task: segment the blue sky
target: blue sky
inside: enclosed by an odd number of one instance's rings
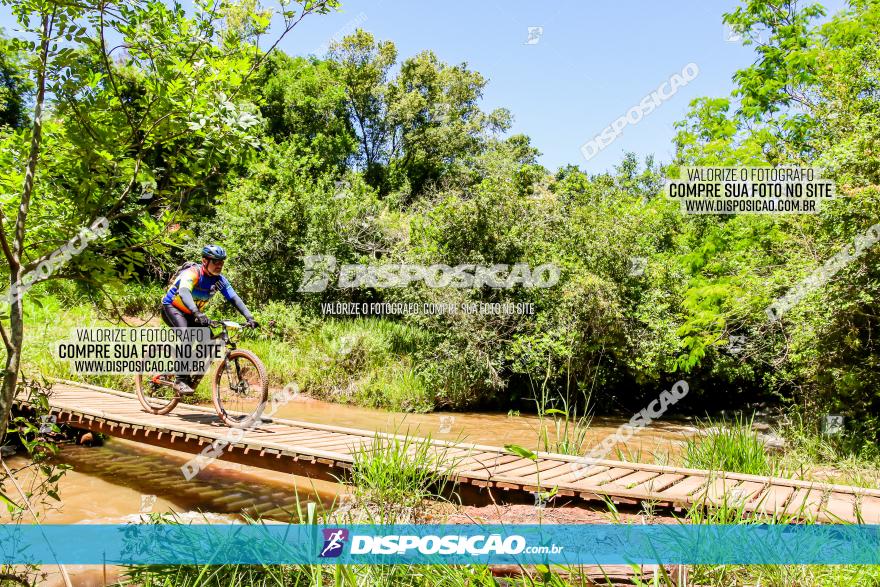
[[[668,161],[672,154],[673,123],[685,115],[689,101],[696,97],[727,95],[732,87],[731,75],[754,60],[752,49],[727,40],[721,14],[737,6],[737,0],[678,0],[663,3],[646,0],[587,1],[561,0],[545,6],[538,2],[490,0],[465,2],[458,0],[442,2],[391,0],[342,0],[342,10],[333,14],[306,18],[279,46],[289,54],[313,54],[335,36],[345,34],[358,24],[379,38],[393,40],[402,58],[430,48],[446,63],[466,63],[489,79],[484,98],[484,109],[507,107],[515,117],[512,132],[526,133],[542,153],[541,162],[552,169],[571,162],[593,172],[611,168],[627,150]],[[699,66],[700,75],[638,123],[627,127],[613,143],[587,162],[579,148],[691,61]],[[543,34],[537,44],[526,44],[529,27],[543,27]],[[6,8],[0,16],[0,25],[8,31],[15,28]],[[825,1],[829,9],[839,9],[843,0]]]

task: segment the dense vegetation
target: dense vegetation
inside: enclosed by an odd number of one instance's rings
[[[100,213],[110,218],[112,236],[95,243],[51,278],[71,278],[77,289],[58,283],[29,294],[53,293],[70,303],[95,301],[107,315],[150,312],[171,272],[207,241],[222,242],[231,252],[228,276],[265,325],[263,344],[304,352],[302,341],[344,346],[345,381],[335,385],[332,370],[306,382],[309,390],[345,402],[387,397],[376,386],[396,385],[395,400],[375,404],[412,409],[512,404],[540,388],[561,397],[589,395],[598,411],[639,409],[676,379],[686,379],[692,392],[682,410],[714,410],[770,400],[799,407],[815,427],[828,411],[847,414],[855,447],[874,445],[880,434],[880,350],[875,336],[880,283],[876,248],[857,259],[774,323],[764,308],[880,220],[880,2],[851,0],[848,9],[822,21],[823,8],[773,0],[746,0],[724,19],[758,42],[755,64],[735,73],[733,95],[700,98],[677,127],[675,160],[663,163],[629,154],[608,173],[588,174],[572,165],[556,170],[543,169],[528,136],[507,134],[512,115],[504,110],[485,112],[479,103],[487,79],[464,64],[446,64],[430,50],[402,59],[393,44],[361,30],[334,44],[325,59],[259,52],[251,42],[269,26],[258,11],[246,17],[232,7],[220,28],[154,2],[126,3],[106,20],[128,45],[130,53],[109,60],[93,34],[72,24],[103,13],[97,5],[67,20],[71,45],[42,62],[25,42],[6,39],[0,45],[0,179],[4,243],[14,241],[24,179],[35,129],[33,107],[44,98],[43,141],[19,262],[0,269],[11,282]],[[687,216],[662,195],[663,180],[681,165],[819,165],[837,184],[840,196],[816,215]],[[367,287],[301,292],[305,257],[332,254],[339,264],[555,264],[561,270],[559,283],[549,288],[476,289]],[[412,315],[361,319],[348,328],[322,314],[321,302],[532,302],[535,315]],[[644,274],[630,271],[634,257],[647,259]],[[19,12],[40,15],[40,6],[23,3]],[[729,345],[730,337],[745,337],[741,350]],[[212,42],[192,41],[194,29]],[[40,79],[52,85],[41,98]]]

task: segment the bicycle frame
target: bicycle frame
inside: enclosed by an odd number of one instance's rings
[[[226,352],[222,360],[225,366],[227,375],[232,382],[232,374],[230,370],[230,365],[229,356],[237,347],[236,342],[229,333],[229,325],[234,324],[237,329],[241,327],[236,323],[221,321],[213,321],[208,325],[211,327],[220,327],[220,332],[216,335],[212,334],[212,338],[222,340],[226,348]],[[240,366],[235,361],[235,371],[236,380],[240,381],[241,377]],[[198,378],[200,383],[205,374]]]
[[[227,357],[229,352],[236,349],[237,345],[233,339],[229,334],[228,329],[228,324],[234,324],[234,323],[223,321],[213,321],[209,323],[209,328],[214,328],[218,327],[221,329],[219,333],[215,335],[212,331],[212,339],[220,338],[227,348]],[[236,327],[240,327],[237,324]]]

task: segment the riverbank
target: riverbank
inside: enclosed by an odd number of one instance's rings
[[[639,584],[658,573],[657,567],[631,569],[564,566],[545,571],[537,568],[514,568],[477,565],[466,567],[353,567],[348,570],[358,583],[335,583],[330,568],[303,566],[267,567],[233,566],[213,567],[207,574],[190,567],[141,567],[110,569],[108,578],[126,586],[170,584],[207,587],[234,584],[261,586],[275,585],[283,578],[286,584],[312,584],[319,576],[324,584],[406,585],[424,587],[441,584],[466,585],[500,584],[492,577],[507,576],[506,585],[554,584],[558,587],[604,584],[601,573],[605,572],[617,579],[613,584]],[[676,514],[658,513],[645,506],[618,511],[614,506],[587,508],[565,507],[560,503],[542,508],[526,505],[461,506],[426,491],[426,485],[410,485],[405,478],[398,477],[395,484],[421,499],[420,521],[433,523],[656,524],[732,523],[736,524],[773,523],[770,519],[759,516],[735,516],[736,512],[722,510],[710,513],[695,509]],[[858,586],[874,584],[880,577],[879,568],[835,565],[776,567],[746,566],[707,566],[682,568],[692,585],[732,585],[770,584],[783,586],[822,585]],[[64,460],[80,470],[85,464],[110,463],[106,468],[93,470],[90,474],[110,478],[116,483],[141,488],[162,489],[156,477],[175,472],[181,458],[170,451],[147,449],[122,441],[110,440],[104,447],[65,450]],[[233,494],[246,487],[260,496],[272,499],[274,479],[263,471],[219,463],[210,467],[192,483],[203,488],[218,484]],[[322,522],[351,520],[355,512],[374,509],[376,494],[366,488],[376,486],[377,472],[372,468],[353,485],[342,486],[317,520]],[[195,513],[172,498],[168,511],[183,519],[197,522],[242,519],[204,511]],[[76,585],[102,585],[103,568],[68,568],[77,579]],[[291,511],[303,511],[317,496],[308,494],[287,475],[287,496],[293,491],[301,501]],[[161,500],[152,504],[153,515],[164,511]],[[153,479],[144,479],[144,468],[154,471]],[[677,585],[661,576],[658,585]],[[397,511],[392,503],[384,503],[385,511]],[[62,496],[71,488],[62,486]],[[235,502],[220,501],[229,506]],[[384,490],[383,496],[394,495]]]

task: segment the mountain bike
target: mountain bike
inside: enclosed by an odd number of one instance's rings
[[[215,370],[212,382],[212,396],[214,407],[222,421],[230,427],[246,428],[258,423],[268,400],[268,378],[265,367],[259,358],[251,351],[237,348],[234,338],[228,331],[242,329],[243,325],[230,321],[212,321],[208,323],[213,339],[219,339],[225,344],[225,353]],[[135,375],[137,396],[144,409],[152,414],[163,415],[172,411],[183,398],[174,387],[175,375],[160,373]],[[196,388],[205,374],[195,376],[192,387]]]

